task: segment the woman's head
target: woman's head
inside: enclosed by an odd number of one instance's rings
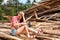
[[[23,18],[24,14],[24,12],[22,11],[20,11],[17,16],[18,16],[19,19]]]
[[[18,14],[18,16],[24,16],[24,12],[22,11],[21,10]]]

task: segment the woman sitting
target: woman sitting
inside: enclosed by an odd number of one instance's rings
[[[13,16],[11,22],[12,35],[19,35],[23,33],[25,31],[28,38],[30,38],[29,31],[37,33],[38,32],[34,30],[27,27],[27,24],[24,17],[24,12],[20,11],[22,12],[19,12],[17,16]],[[23,22],[20,22],[22,18],[23,18]],[[24,26],[21,26],[22,25]],[[20,26],[22,27],[19,27]]]

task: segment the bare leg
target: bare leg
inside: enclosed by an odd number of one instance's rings
[[[29,36],[29,33],[27,28],[25,24],[24,26],[23,26],[18,29],[17,30],[17,34],[20,34],[18,35],[23,34],[21,33],[25,31],[27,36]]]
[[[23,34],[21,34],[25,31],[25,27],[23,26],[18,29],[17,30],[17,35],[21,35],[20,36],[25,38],[26,36]]]
[[[26,25],[23,26],[25,26],[25,30],[28,37],[29,36],[29,32],[37,33],[37,31],[33,30],[35,29],[30,28]]]
[[[30,37],[29,32],[29,31],[35,33],[37,32],[31,28],[28,28],[27,25],[25,25],[23,26],[18,29],[17,30],[17,34],[20,34],[18,35],[22,34],[23,31],[25,31],[27,36]]]
[[[34,30],[35,29],[29,28],[27,29],[31,32],[36,33],[38,32]]]
[[[27,25],[23,25],[25,26],[26,35],[29,37],[30,37],[28,30],[28,29]]]
[[[22,34],[23,30],[24,32],[25,27],[23,26],[17,29],[17,34]]]

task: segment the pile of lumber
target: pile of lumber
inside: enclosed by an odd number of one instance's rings
[[[59,33],[60,29],[60,0],[49,0],[51,1],[46,1],[41,3],[37,3],[33,5],[33,7],[26,10],[24,10],[26,20],[29,20],[26,22],[30,22],[31,28],[35,29],[34,30],[38,28],[42,28],[43,31],[44,32],[39,35],[34,34],[36,35],[36,38],[32,39],[26,38],[22,38],[19,36],[20,37],[12,36],[11,33],[10,23],[6,23],[2,24],[1,22],[0,27],[0,38],[3,38],[9,40],[60,40],[60,31]],[[3,16],[5,17],[11,21],[12,16]],[[7,35],[7,36],[6,37],[6,35]]]

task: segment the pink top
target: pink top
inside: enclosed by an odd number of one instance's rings
[[[11,22],[11,27],[16,27],[14,25],[15,23],[19,23],[20,19],[19,21],[18,16],[13,16]]]

